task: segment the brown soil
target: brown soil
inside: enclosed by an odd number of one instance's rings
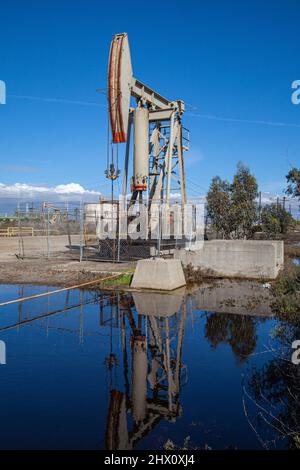
[[[79,283],[100,278],[118,273],[122,273],[132,271],[134,267],[134,263],[127,263],[117,264],[106,262],[102,262],[84,261],[80,263],[76,261],[41,260],[19,260],[0,261],[0,284],[25,284],[48,285],[68,287]]]

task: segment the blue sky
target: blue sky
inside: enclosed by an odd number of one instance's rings
[[[299,0],[189,1],[166,1],[154,4],[137,1],[102,2],[92,0],[10,1],[1,3],[0,54],[0,79],[5,81],[7,86],[7,104],[0,107],[0,183],[11,185],[18,182],[32,185],[53,186],[70,183],[77,183],[91,190],[105,192],[110,188],[105,179],[107,109],[105,96],[95,91],[100,88],[105,88],[109,47],[113,34],[128,31],[135,76],[170,99],[184,99],[189,110],[184,116],[184,124],[191,132],[190,152],[185,155],[188,191],[190,195],[205,193],[213,176],[217,174],[224,178],[231,178],[239,159],[247,164],[257,177],[261,190],[281,194],[285,186],[285,176],[291,166],[300,166],[300,107],[291,103],[291,83],[300,78],[299,56],[300,36],[300,4]]]

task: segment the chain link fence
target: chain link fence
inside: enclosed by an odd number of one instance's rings
[[[77,259],[80,251],[80,231],[81,207],[71,208],[67,207],[63,209],[59,207],[49,204],[44,204],[40,209],[28,210],[18,206],[15,217],[10,226],[6,227],[7,234],[2,227],[2,236],[7,237],[6,244],[15,247],[17,241],[18,249],[17,256],[21,258],[64,258]]]
[[[19,204],[12,217],[0,217],[0,248],[2,252],[6,250],[9,255],[31,259],[64,259],[62,260],[126,262],[156,256],[168,257],[172,255],[175,249],[181,247],[192,247],[193,239],[198,221],[193,209],[200,201],[194,200],[191,204],[192,209],[189,228],[181,227],[183,236],[178,236],[176,229],[176,213],[181,210],[181,204],[175,201],[171,203],[169,215],[162,215],[162,205],[151,221],[146,223],[147,230],[142,233],[135,221],[139,215],[139,211],[143,206],[144,215],[149,212],[149,201],[145,202],[140,206],[131,206],[127,200],[125,206],[116,201],[102,201],[98,203],[45,203],[37,205]],[[289,211],[295,219],[300,220],[300,202],[286,198],[277,198],[273,202]],[[202,232],[209,236],[211,232],[211,222],[207,214],[206,205],[202,200],[200,204],[202,208],[201,217],[203,217]],[[257,204],[258,216],[266,203],[261,199]],[[156,236],[151,239],[149,226],[156,231]],[[113,236],[107,235],[113,230]]]
[[[166,217],[162,212],[162,206],[151,220],[146,222],[146,229],[141,230],[140,224],[136,222],[138,216],[149,212],[149,201],[132,209],[128,200],[122,209],[118,201],[111,202],[105,201],[100,203],[90,204],[77,204],[72,207],[58,204],[44,203],[39,207],[31,207],[27,205],[19,205],[13,216],[7,220],[0,222],[0,248],[22,259],[56,259],[86,261],[100,261],[121,262],[130,261],[157,256],[171,256],[176,248],[191,243],[196,224],[193,213],[188,236],[177,235],[174,231],[174,215],[181,205],[175,203],[171,205]],[[149,225],[154,226],[155,237],[151,238]]]

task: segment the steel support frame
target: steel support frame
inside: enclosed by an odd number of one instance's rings
[[[179,182],[180,186],[181,202],[183,206],[186,202],[186,192],[183,151],[181,118],[179,112],[171,108],[164,110],[150,110],[149,116],[149,123],[156,123],[150,135],[149,144],[149,207],[153,202],[160,203],[166,203],[169,207],[172,190],[172,180]],[[128,139],[126,144],[123,186],[123,197],[126,198],[128,182],[129,159],[130,153],[130,140],[132,124],[132,111],[131,109],[128,127]],[[131,199],[131,203],[134,204],[139,196],[138,192],[134,192]],[[169,127],[169,136],[162,133],[162,128]]]
[[[151,162],[150,156],[152,155],[152,164],[149,170],[150,186],[150,204],[152,201],[163,202],[169,207],[172,190],[172,179],[180,184],[181,202],[184,206],[186,200],[185,177],[182,138],[182,128],[180,116],[174,111],[168,120],[164,120],[169,128],[169,135],[167,138],[162,132],[161,122],[157,122],[151,135],[149,149],[150,153],[149,158]],[[179,172],[176,171],[178,166]]]

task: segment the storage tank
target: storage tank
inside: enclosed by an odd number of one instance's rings
[[[141,191],[146,191],[148,187],[149,149],[149,110],[145,108],[139,107],[134,112],[134,167],[133,186],[132,190]]]

